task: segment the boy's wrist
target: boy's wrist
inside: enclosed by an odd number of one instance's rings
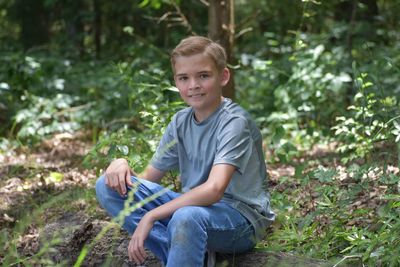
[[[146,218],[147,221],[148,219],[148,221],[153,223],[154,222],[158,220],[153,211],[155,210],[150,210],[152,211],[147,212],[142,219]]]
[[[112,162],[116,161],[127,162],[129,162],[124,158],[113,158]]]

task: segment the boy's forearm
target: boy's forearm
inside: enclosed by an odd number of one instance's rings
[[[186,193],[175,199],[170,201],[159,207],[147,213],[154,221],[169,217],[178,209],[185,206],[208,206],[213,204],[217,202],[222,198],[225,191],[230,181],[235,170],[235,167],[227,164],[221,164],[213,167],[210,173],[208,180],[204,183],[194,188]]]
[[[170,201],[159,207],[149,212],[148,215],[152,217],[154,221],[169,217],[173,214],[176,210],[185,206],[208,206],[213,204],[217,202],[222,198],[235,170],[234,166],[226,164],[220,164],[214,166],[211,170],[210,175],[206,182],[194,188],[188,192],[175,199]]]
[[[212,188],[212,185],[204,183],[177,198],[166,203],[150,211],[146,215],[151,217],[153,221],[160,220],[166,218],[170,216],[178,209],[185,206],[208,206],[213,204],[217,202],[221,199],[223,194],[222,195],[216,190]]]
[[[150,165],[148,165],[143,172],[138,175],[138,177],[142,178],[149,181],[156,183],[160,183],[161,179],[164,177],[165,173],[157,169]]]

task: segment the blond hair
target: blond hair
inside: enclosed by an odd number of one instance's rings
[[[208,38],[200,36],[192,36],[184,39],[175,47],[171,54],[171,64],[174,71],[175,69],[175,62],[177,57],[184,56],[190,56],[198,54],[204,54],[212,59],[216,66],[219,71],[224,69],[226,66],[226,53],[224,48],[219,44],[215,42]]]

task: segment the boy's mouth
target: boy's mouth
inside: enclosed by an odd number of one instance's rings
[[[206,94],[202,93],[198,93],[200,94],[193,94],[188,96],[190,97],[194,97],[194,98],[203,96]]]

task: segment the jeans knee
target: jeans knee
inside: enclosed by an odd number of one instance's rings
[[[169,238],[170,245],[173,244],[178,244],[184,247],[191,247],[194,238],[204,241],[207,237],[205,224],[203,220],[201,215],[202,211],[199,207],[191,206],[187,206],[179,209],[174,213],[167,227],[167,231]]]
[[[110,187],[109,189],[105,182],[105,176],[100,176],[97,180],[95,186],[96,196],[98,201],[103,208],[107,201],[106,198],[107,200],[110,191]]]
[[[189,221],[193,219],[194,215],[194,209],[197,207],[190,206],[186,206],[180,208],[175,211],[172,217],[172,220],[179,222],[182,221]]]
[[[96,182],[95,186],[96,194],[97,196],[102,195],[105,190],[104,190],[106,186],[105,181],[105,175],[104,177],[103,175],[99,177]]]
[[[176,230],[180,231],[180,230],[192,232],[190,231],[195,227],[201,227],[202,225],[202,218],[201,214],[202,212],[200,208],[195,206],[187,206],[179,209],[175,211],[168,225],[168,228],[173,231]]]

